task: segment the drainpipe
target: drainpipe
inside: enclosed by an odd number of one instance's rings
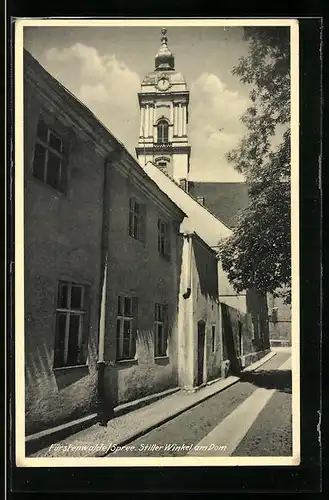
[[[107,272],[107,255],[106,253],[105,258],[103,273],[103,283],[101,295],[100,317],[99,324],[98,354],[97,367],[97,412],[98,416],[99,424],[103,426],[106,426],[109,419],[106,409],[106,402],[104,381],[105,367],[104,353],[105,341],[105,327],[106,305]]]
[[[98,353],[97,368],[97,403],[96,401],[98,420],[100,425],[105,426],[113,414],[113,405],[109,403],[106,397],[105,392],[104,376],[106,363],[104,358],[105,344],[106,316],[106,302],[107,286],[108,264],[109,221],[109,174],[110,162],[116,161],[119,152],[115,151],[106,158],[104,165],[103,198],[102,230],[101,243],[101,267],[100,299],[99,320]]]
[[[187,232],[183,234],[183,238],[187,238],[188,246],[188,259],[186,267],[186,290],[183,294],[183,298],[186,299],[190,298],[191,292],[191,285],[192,265],[192,234],[194,233],[187,233]]]

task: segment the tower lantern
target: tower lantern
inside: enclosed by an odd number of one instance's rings
[[[189,95],[186,82],[181,73],[175,70],[175,58],[168,45],[167,31],[164,27],[161,31],[161,45],[155,57],[155,69],[142,79],[141,90],[138,94],[141,120],[139,138],[136,150],[137,157],[142,166],[151,161],[177,181],[188,180],[190,153],[190,148],[187,131]]]

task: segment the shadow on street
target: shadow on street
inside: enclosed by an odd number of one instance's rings
[[[240,381],[250,383],[258,387],[269,389],[276,389],[282,392],[288,393],[292,394],[292,385],[291,370],[268,370],[260,371],[254,372],[246,372],[240,374]]]

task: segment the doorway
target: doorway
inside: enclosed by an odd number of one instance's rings
[[[200,320],[197,325],[198,329],[198,341],[197,346],[198,344],[197,357],[197,385],[199,386],[203,384],[204,380],[204,365],[205,343],[205,322],[201,320]]]
[[[239,355],[242,356],[243,356],[243,335],[242,322],[240,321],[238,321],[238,326],[239,344]]]

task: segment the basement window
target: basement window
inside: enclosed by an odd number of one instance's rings
[[[87,295],[88,287],[75,283],[60,281],[58,285],[58,290],[56,316],[55,350],[54,357],[54,368],[82,365],[86,364],[87,352]]]

